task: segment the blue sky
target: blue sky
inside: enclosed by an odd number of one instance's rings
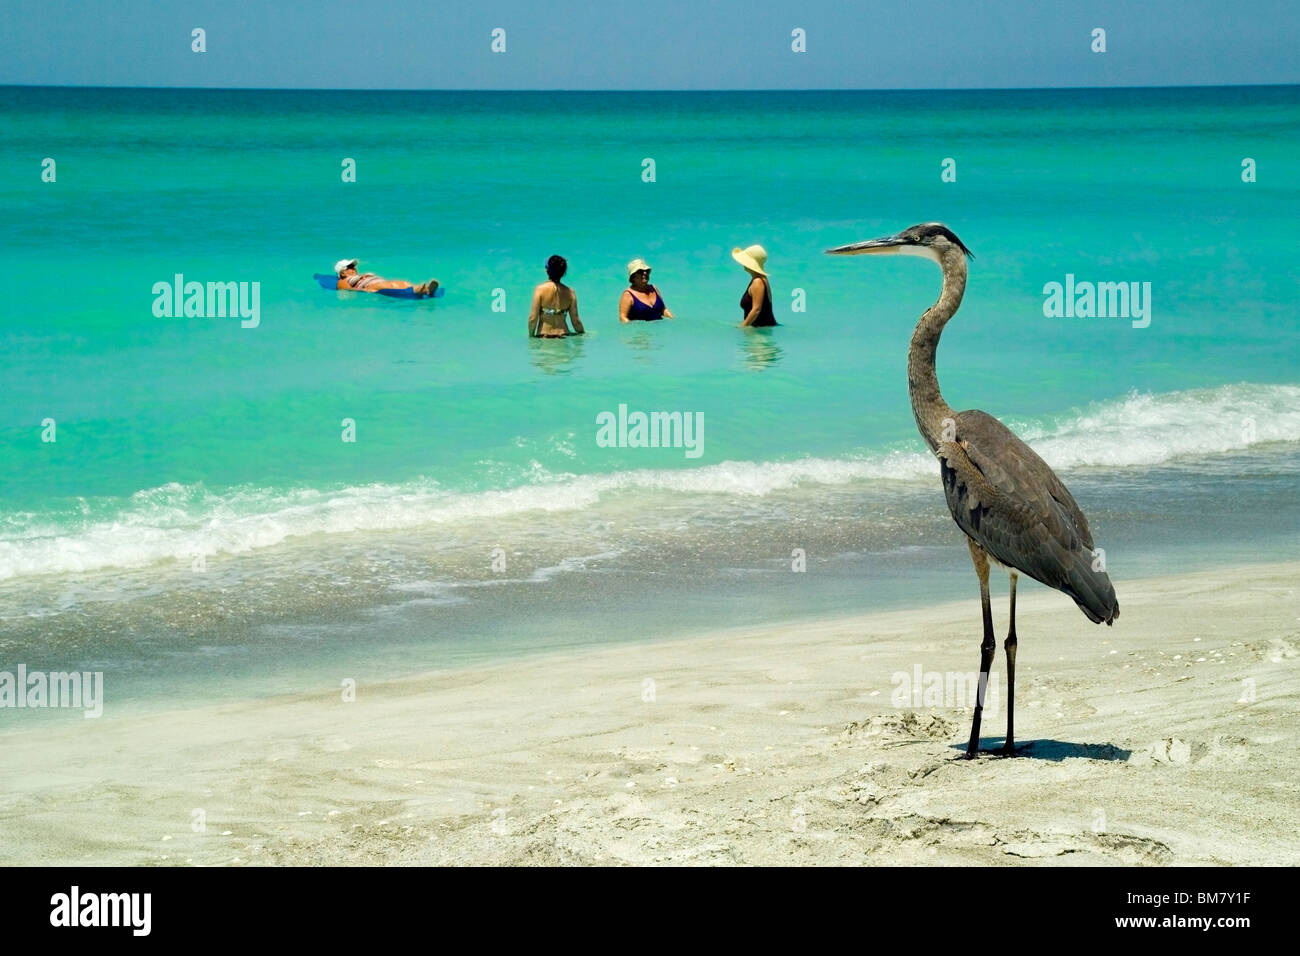
[[[442,4],[428,0],[273,2],[265,0],[6,0],[0,27],[0,84],[415,89],[717,89],[1059,87],[1300,83],[1300,2],[1271,0],[1239,5],[1201,0],[960,0],[800,0],[793,2],[682,0],[604,4],[579,0]],[[191,52],[193,27],[206,29],[207,53]],[[506,30],[506,53],[490,52],[491,30]],[[1107,52],[1091,52],[1091,30],[1106,29]],[[805,30],[807,53],[791,52],[791,30]]]

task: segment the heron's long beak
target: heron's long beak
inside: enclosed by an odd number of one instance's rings
[[[896,235],[844,245],[826,250],[827,255],[895,254],[908,242]]]

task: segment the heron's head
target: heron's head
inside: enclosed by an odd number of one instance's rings
[[[946,225],[935,221],[912,226],[895,235],[853,243],[826,250],[829,255],[911,255],[924,257],[941,265],[950,256],[963,254],[973,258],[973,254]]]

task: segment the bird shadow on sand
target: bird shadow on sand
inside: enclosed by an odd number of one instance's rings
[[[1090,744],[1053,740],[1034,740],[1017,744],[1014,757],[1057,762],[1070,758],[1081,758],[1108,761],[1127,761],[1133,752],[1110,744]],[[1007,757],[1001,750],[1003,738],[986,738],[981,741],[982,745],[979,754],[981,758]],[[965,752],[965,744],[954,744],[952,749]]]

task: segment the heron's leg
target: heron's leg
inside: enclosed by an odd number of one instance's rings
[[[1003,752],[1008,755],[1014,755],[1014,730],[1013,726],[1015,671],[1015,664],[1017,644],[1015,621],[1016,588],[1018,577],[1016,573],[1010,572],[1010,622],[1008,635],[1004,644],[1007,666],[1007,731]]]
[[[996,648],[992,619],[989,586],[989,563],[986,555],[982,549],[968,538],[968,544],[980,583],[983,626],[983,640],[981,646],[981,657],[980,672],[970,739],[965,757],[969,759],[977,756],[981,721],[989,673]]]

